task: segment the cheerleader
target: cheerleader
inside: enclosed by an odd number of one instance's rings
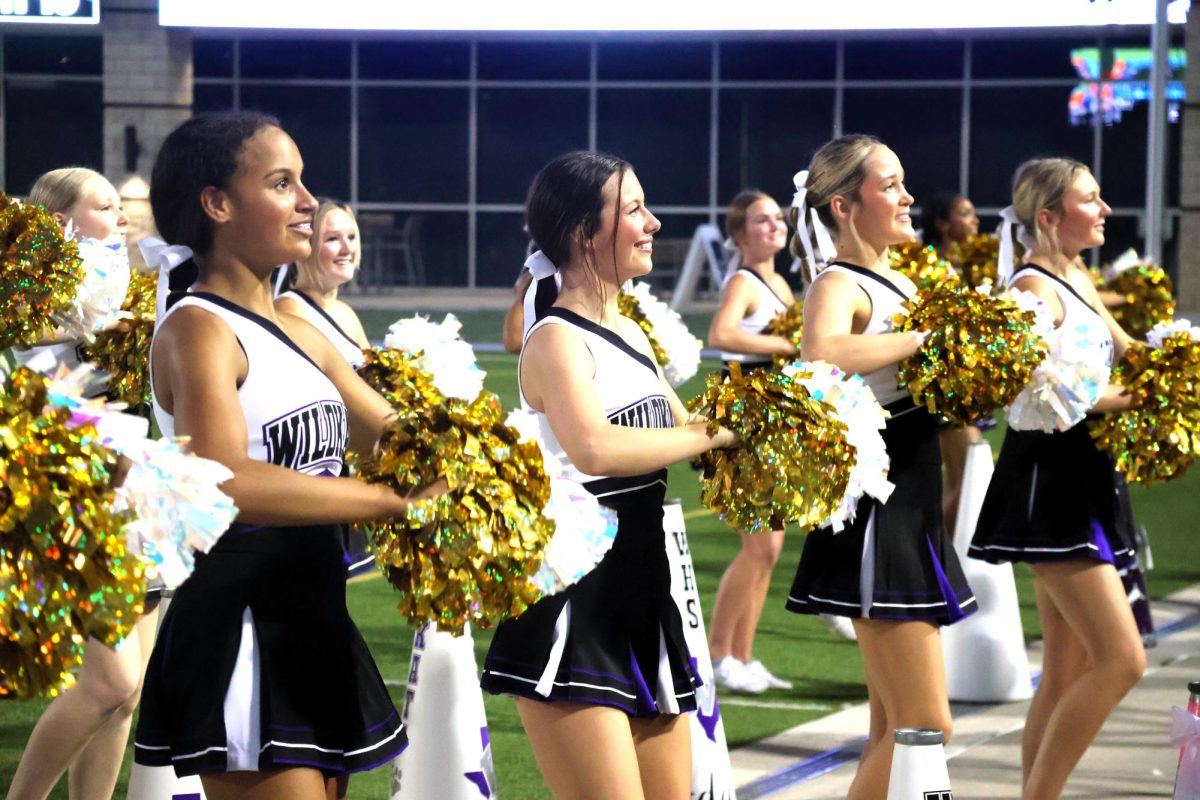
[[[839,532],[824,527],[808,535],[786,607],[796,613],[830,613],[852,619],[864,663],[870,710],[869,738],[848,796],[852,798],[883,798],[887,791],[895,727],[937,728],[949,737],[951,723],[938,626],[953,623],[976,610],[976,602],[942,523],[940,458],[936,419],[897,386],[897,363],[918,351],[925,334],[891,331],[891,320],[916,289],[908,279],[888,267],[888,246],[912,240],[911,197],[904,187],[904,171],[896,154],[872,136],[852,135],[834,140],[816,151],[807,171],[798,175],[794,217],[804,254],[811,253],[808,225],[824,226],[832,235],[837,257],[816,276],[805,296],[802,354],[805,359],[832,362],[847,372],[860,373],[891,415],[884,436],[891,462],[889,477],[896,487],[886,505],[866,496],[859,502],[853,523]]]
[[[662,524],[667,465],[736,441],[723,427],[710,439],[702,422],[688,422],[686,411],[655,364],[649,342],[636,324],[617,313],[617,294],[622,283],[650,272],[654,237],[661,225],[646,207],[639,180],[625,161],[596,153],[572,153],[550,162],[534,179],[527,201],[527,226],[540,252],[536,260],[561,273],[561,292],[535,319],[530,315],[518,374],[522,399],[538,413],[544,439],[599,501],[617,511],[619,528],[612,549],[589,574],[564,591],[540,601],[515,620],[504,621],[496,631],[483,670],[482,687],[491,693],[513,695],[542,775],[555,797],[688,798],[691,776],[688,722],[683,714],[696,708],[694,689],[700,683],[684,640],[681,617],[670,595],[670,576]]]
[[[770,367],[773,354],[795,355],[795,347],[783,336],[763,334],[766,325],[795,301],[787,281],[775,272],[774,256],[787,246],[787,223],[777,203],[762,191],[745,190],[733,198],[726,215],[726,234],[736,247],[740,263],[726,279],[718,307],[708,333],[708,346],[722,349],[722,360],[741,363],[743,369]],[[716,684],[737,692],[757,694],[769,688],[792,689],[792,684],[771,674],[752,654],[754,636],[770,584],[771,575],[782,548],[784,530],[742,536],[742,548],[726,570],[719,585],[711,617],[709,643]]]
[[[196,454],[222,462],[235,474],[223,487],[238,505],[239,518],[208,554],[198,557],[195,572],[175,593],[151,657],[135,739],[135,761],[148,766],[173,766],[178,775],[199,774],[209,800],[228,798],[325,798],[336,775],[368,769],[391,760],[406,745],[406,733],[364,643],[347,612],[339,523],[398,515],[408,501],[384,487],[338,477],[347,447],[362,451],[375,446],[390,408],[352,369],[327,338],[297,317],[275,313],[269,276],[276,264],[309,259],[316,202],[301,182],[302,159],[292,139],[269,117],[246,113],[194,116],[166,137],[152,172],[151,203],[158,229],[189,257],[170,274],[172,289],[190,285],[190,291],[168,297],[168,312],[159,320],[151,352],[152,399],[158,424],[166,435],[188,435]]]
[[[132,716],[139,699],[142,680],[154,638],[157,592],[147,595],[147,611],[117,650],[91,638],[85,641],[83,663],[74,686],[52,701],[34,727],[9,788],[8,797],[33,800],[47,797],[66,771],[70,798],[108,798],[113,794],[125,750]],[[88,237],[101,241],[123,240],[128,223],[117,190],[100,173],[78,167],[53,170],[40,177],[32,188],[27,202],[45,207],[59,224],[78,238]],[[78,346],[83,343],[58,330],[54,337],[28,350],[13,351],[21,364],[49,351],[55,364],[79,365]],[[128,290],[129,274],[127,267],[123,274],[114,274],[104,287],[118,303]],[[104,381],[89,383],[89,394],[104,394]]]
[[[981,512],[969,554],[992,562],[1023,561],[1032,564],[1044,652],[1042,679],[1030,707],[1022,739],[1023,799],[1059,797],[1074,767],[1121,698],[1138,681],[1146,666],[1144,649],[1118,571],[1134,563],[1132,518],[1121,509],[1118,474],[1110,457],[1094,446],[1084,421],[1064,432],[1048,433],[1008,430]],[[1012,286],[1036,294],[1052,311],[1057,326],[1079,337],[1093,357],[1108,364],[1121,356],[1131,341],[1103,306],[1086,271],[1075,262],[1081,251],[1103,245],[1105,220],[1112,209],[1101,199],[1098,183],[1084,165],[1066,158],[1029,160],[1016,171],[1010,214],[1034,237],[1023,264],[1012,277]],[[1092,411],[1099,413],[1128,408],[1129,397],[1111,385]],[[1008,264],[1002,244],[1001,265]]]
[[[354,212],[348,205],[326,198],[320,198],[313,222],[312,256],[287,266],[274,304],[278,312],[300,317],[323,334],[354,370],[365,364],[363,349],[369,346],[361,321],[352,307],[338,298],[339,288],[353,279],[361,262],[361,237]],[[371,572],[374,559],[368,550],[365,534],[358,527],[348,526],[343,530],[345,557],[348,577]]]
[[[941,258],[949,259],[954,246],[977,234],[980,221],[972,202],[964,195],[952,193],[937,193],[924,207],[921,219],[924,243],[935,247]],[[947,531],[954,536],[967,453],[971,445],[983,441],[981,430],[995,426],[989,419],[986,426],[967,425],[960,428],[945,422],[939,433],[942,456],[945,464],[943,490],[943,512]]]

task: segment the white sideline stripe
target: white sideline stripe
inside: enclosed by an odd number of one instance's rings
[[[770,701],[752,700],[735,697],[720,698],[720,706],[731,706],[751,708],[779,710],[808,711],[829,711],[840,710],[855,704],[842,704],[811,702],[803,702],[793,703],[782,701]]]

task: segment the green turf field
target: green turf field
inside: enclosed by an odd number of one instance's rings
[[[731,748],[741,745],[865,699],[860,661],[854,644],[831,635],[815,617],[791,615],[782,608],[802,548],[803,536],[791,533],[786,541],[759,629],[755,652],[775,673],[796,683],[795,691],[773,690],[758,698],[722,697],[723,718]],[[1147,576],[1151,597],[1159,597],[1200,581],[1200,540],[1194,529],[1200,493],[1200,473],[1194,472],[1169,486],[1133,490],[1136,516],[1150,533],[1156,569]],[[370,578],[353,583],[348,590],[349,607],[393,692],[397,707],[401,706],[412,633],[397,617],[393,592],[383,580]],[[737,551],[739,537],[700,506],[696,473],[684,464],[671,469],[669,494],[682,498],[701,598],[712,599],[724,567]],[[515,800],[547,798],[511,699],[485,696],[488,721],[501,796]],[[45,702],[0,703],[0,787],[6,787],[30,731]],[[486,386],[499,394],[508,408],[516,403],[515,356],[481,352],[478,362],[488,372]],[[501,312],[460,314],[468,340],[497,341]],[[390,769],[383,768],[352,778],[350,796],[371,799],[388,797]],[[1027,636],[1037,635],[1029,570],[1018,565],[1017,578]],[[375,312],[363,315],[369,335],[380,338],[397,313]],[[685,399],[699,392],[703,380],[698,377],[678,390]],[[476,653],[481,664],[489,639],[487,631],[476,634]],[[123,797],[133,748],[129,750],[116,797]],[[694,332],[702,334],[709,323],[707,317],[688,317]],[[65,780],[50,797],[67,798]],[[1002,432],[988,435],[997,453]],[[705,362],[702,373],[716,369],[716,362]]]

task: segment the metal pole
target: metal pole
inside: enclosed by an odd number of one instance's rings
[[[1167,56],[1170,36],[1167,18],[1168,0],[1155,0],[1155,21],[1151,32],[1152,64],[1148,132],[1145,214],[1145,256],[1155,263],[1162,264],[1162,245],[1164,225],[1165,164],[1166,152],[1166,82],[1168,66]]]

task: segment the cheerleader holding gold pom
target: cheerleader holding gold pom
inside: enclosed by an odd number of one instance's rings
[[[68,772],[70,798],[107,798],[113,794],[125,750],[132,716],[139,700],[142,678],[154,638],[157,614],[148,602],[148,611],[117,650],[89,638],[84,647],[84,661],[75,686],[54,700],[36,723],[9,788],[8,797],[34,800],[47,797],[64,772]],[[104,242],[124,238],[127,221],[116,189],[100,174],[85,168],[63,168],[46,173],[34,184],[27,202],[44,206],[63,227],[76,235]],[[78,366],[78,340],[60,331],[54,339],[25,350],[14,350],[18,362],[25,363],[49,350],[55,365]],[[116,308],[124,298],[129,277],[127,263],[124,276],[114,275],[103,282]],[[92,394],[103,393],[103,382],[92,382],[88,388]]]
[[[340,523],[399,516],[410,502],[386,487],[338,477],[347,447],[370,453],[393,410],[354,371],[329,341],[309,324],[274,310],[270,277],[275,265],[309,258],[316,201],[300,181],[303,163],[295,144],[273,118],[247,113],[194,116],[166,137],[152,172],[151,202],[157,227],[172,245],[171,298],[155,332],[150,363],[155,414],[165,435],[189,435],[194,453],[224,463],[235,475],[222,486],[240,509],[234,524],[197,564],[168,609],[149,665],[135,740],[135,760],[147,766],[172,766],[179,775],[199,774],[208,798],[325,798],[335,776],[378,766],[392,759],[406,744],[405,730],[363,641],[347,613]]]
[[[796,355],[796,349],[786,337],[762,333],[769,322],[795,302],[787,281],[775,271],[774,258],[787,244],[787,221],[777,203],[762,191],[748,190],[739,193],[731,202],[726,215],[726,234],[736,245],[741,264],[726,279],[708,334],[708,345],[722,350],[722,360],[740,362],[744,371],[760,367],[770,368],[772,355]],[[742,548],[726,570],[716,593],[709,633],[709,642],[716,683],[737,692],[757,694],[769,688],[792,688],[792,684],[771,674],[761,662],[752,658],[752,646],[774,568],[782,548],[784,530],[742,535]]]
[[[599,501],[617,512],[617,533],[612,547],[596,567],[564,591],[545,598],[497,628],[483,670],[482,687],[491,693],[512,695],[547,787],[558,798],[606,797],[682,800],[689,796],[691,777],[688,713],[696,708],[694,663],[684,641],[681,616],[671,597],[662,508],[668,464],[737,442],[724,427],[710,438],[703,422],[693,422],[654,362],[651,344],[636,322],[618,314],[617,296],[622,283],[651,271],[654,235],[661,225],[647,208],[639,181],[626,161],[596,153],[570,153],[547,164],[532,181],[526,208],[528,229],[540,252],[533,257],[538,273],[561,274],[561,289],[528,328],[518,369],[522,399],[536,412],[545,444]]]
[[[951,719],[943,668],[939,625],[951,624],[976,610],[976,602],[942,522],[941,467],[936,417],[914,403],[907,389],[897,387],[898,363],[916,352],[925,338],[920,332],[892,332],[892,319],[916,290],[910,280],[888,267],[888,248],[914,238],[910,214],[913,200],[904,187],[904,171],[896,154],[872,136],[850,135],[829,142],[815,153],[807,171],[796,175],[795,221],[803,255],[811,258],[810,227],[824,226],[832,235],[837,257],[815,277],[805,296],[802,353],[805,360],[823,360],[861,375],[891,415],[883,435],[890,461],[888,477],[896,486],[886,504],[866,496],[858,504],[853,522],[838,532],[829,526],[809,533],[786,607],[796,613],[827,613],[851,618],[863,658],[870,706],[869,738],[848,796],[852,799],[885,797],[893,747],[893,729],[900,727],[936,728],[950,734]]]
[[[1059,797],[1074,767],[1121,698],[1138,681],[1147,664],[1142,642],[1118,572],[1136,562],[1131,516],[1118,495],[1120,478],[1110,456],[1096,447],[1084,420],[1061,432],[1008,429],[980,516],[969,554],[992,562],[1023,561],[1033,565],[1037,606],[1045,650],[1042,678],[1028,713],[1022,742],[1023,798]],[[1105,367],[1121,356],[1131,341],[1101,302],[1086,270],[1076,263],[1080,252],[1104,243],[1104,223],[1111,210],[1101,197],[1099,185],[1085,165],[1068,159],[1050,158],[1027,161],[1016,172],[1009,218],[1024,227],[1030,245],[1010,284],[1038,296],[1052,313],[1057,330],[1077,340],[1080,353]],[[1110,385],[1091,409],[1096,413],[1120,410],[1130,405],[1120,386]],[[1002,244],[1000,270],[1012,263]]]

